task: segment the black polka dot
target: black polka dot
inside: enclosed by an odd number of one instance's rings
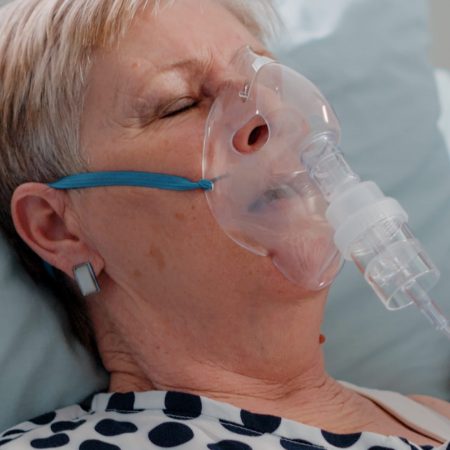
[[[95,392],[87,397],[81,402],[78,404],[84,411],[89,412],[92,406],[92,402],[94,397],[96,394]]]
[[[95,427],[95,431],[104,436],[116,436],[128,433],[135,433],[138,429],[133,423],[129,422],[125,422],[117,421],[110,419],[106,419],[99,422]]]
[[[291,439],[281,438],[280,443],[283,448],[287,450],[311,450],[311,446],[317,449],[324,448],[324,447],[319,446],[308,441],[300,439]]]
[[[398,438],[408,445],[411,449],[412,450],[420,450],[419,448],[410,442],[405,438],[401,437]],[[448,448],[447,450],[449,450]]]
[[[346,448],[350,447],[356,443],[361,437],[361,433],[347,434],[336,434],[324,431],[321,431],[322,435],[327,442],[337,447],[342,448]]]
[[[4,440],[0,440],[0,446],[1,446],[8,443],[9,442],[13,441],[15,439],[2,439]]]
[[[50,413],[44,414],[37,417],[29,421],[37,425],[46,425],[50,423],[55,419],[56,415],[55,411]]]
[[[219,419],[221,420],[219,420],[222,426],[229,431],[240,435],[256,437],[254,436],[259,436],[263,433],[256,431],[247,429],[241,424],[237,424],[229,421],[223,420]]]
[[[202,405],[200,397],[195,395],[177,392],[167,392],[165,399],[165,408],[164,413],[170,417],[180,419],[184,418],[189,419],[193,419],[199,417],[202,412]]]
[[[79,450],[121,450],[120,447],[98,440],[87,440],[85,441],[79,446]]]
[[[10,436],[16,434],[23,434],[24,432],[24,430],[18,429],[13,429],[8,431],[6,431],[3,435],[2,433],[2,437]]]
[[[373,446],[368,449],[370,450],[396,450],[391,447],[377,446]]]
[[[420,446],[423,450],[433,450],[435,447],[431,445],[424,445]]]
[[[87,422],[84,420],[74,422],[72,421],[62,421],[56,422],[51,425],[51,430],[55,433],[59,433],[59,432],[75,430],[76,429],[84,423]]]
[[[253,448],[246,444],[237,441],[229,440],[224,440],[215,444],[208,444],[207,447],[212,450],[253,450],[251,449]]]
[[[69,437],[65,434],[61,433],[62,434],[56,434],[47,438],[36,439],[31,441],[31,447],[38,449],[48,449],[61,447],[65,445],[70,441]]]
[[[129,393],[116,393],[112,394],[108,402],[107,409],[108,411],[113,410],[117,412],[126,414],[127,413],[134,413],[139,411],[134,409],[135,395],[132,391]]]
[[[194,436],[194,434],[190,428],[186,425],[174,422],[168,422],[160,425],[156,427],[150,431],[148,436],[150,441],[154,444],[160,447],[167,448],[173,447],[184,444],[190,441]]]
[[[242,425],[223,420],[220,420],[221,425],[230,431],[241,435],[252,436],[259,436],[265,433],[273,433],[279,426],[281,422],[281,418],[275,416],[256,414],[245,410],[241,410],[241,418],[243,423]]]
[[[279,417],[268,415],[264,415],[248,412],[250,411],[241,410],[241,418],[245,427],[257,431],[261,433],[272,433],[279,427],[281,422],[281,418]]]
[[[135,394],[132,392],[128,393],[116,393],[112,394],[110,398],[106,409],[109,410],[113,409],[114,410],[134,410]]]

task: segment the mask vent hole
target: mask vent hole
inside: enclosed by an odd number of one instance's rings
[[[265,120],[260,115],[256,115],[234,135],[233,142],[233,146],[239,153],[248,154],[259,150],[266,144],[269,139],[269,128]]]

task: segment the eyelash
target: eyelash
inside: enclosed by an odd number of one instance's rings
[[[182,99],[178,100],[168,107],[169,111],[169,112],[165,113],[163,112],[161,116],[162,119],[165,119],[173,117],[184,113],[193,108],[197,106],[199,102],[197,100],[190,98],[184,98],[186,99]],[[170,107],[182,101],[185,100],[190,102],[180,108],[170,111]]]

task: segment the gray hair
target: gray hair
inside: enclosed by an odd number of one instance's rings
[[[91,65],[92,52],[97,48],[111,47],[119,41],[140,9],[151,7],[156,14],[158,9],[177,0],[14,0],[0,10],[0,228],[16,250],[29,273],[36,282],[52,289],[63,302],[73,329],[78,338],[87,346],[94,350],[93,336],[83,300],[79,296],[68,279],[60,273],[52,278],[45,270],[41,260],[19,237],[13,224],[10,208],[12,194],[20,184],[30,181],[47,183],[72,173],[87,171],[87,166],[81,155],[80,140],[80,125],[86,81]],[[277,19],[270,0],[211,0],[221,3],[235,15],[254,35],[264,40],[276,27]]]

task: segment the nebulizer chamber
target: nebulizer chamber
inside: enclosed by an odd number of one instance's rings
[[[448,321],[427,293],[439,280],[439,272],[409,228],[407,214],[395,199],[385,197],[377,185],[372,182],[362,182],[345,161],[342,154],[336,145],[327,135],[317,137],[302,154],[302,158],[311,176],[316,182],[329,204],[326,215],[335,230],[335,242],[345,259],[353,261],[388,310],[397,310],[415,304],[436,329],[450,337],[450,327]]]
[[[339,148],[340,126],[333,110],[315,85],[303,76],[273,60],[259,56],[247,48],[241,50],[230,65],[233,79],[216,99],[207,120],[203,160],[203,177],[214,181],[214,189],[206,193],[211,211],[225,232],[238,244],[256,254],[269,256],[280,271],[292,281],[308,289],[322,289],[332,281],[340,269],[340,257],[353,261],[388,310],[398,310],[414,303],[436,328],[450,337],[450,325],[427,293],[439,280],[439,272],[409,228],[407,214],[396,200],[386,197],[375,183],[361,180],[351,169]],[[236,139],[247,132],[249,148],[242,150]],[[262,135],[264,141],[253,149],[251,145]],[[301,260],[301,253],[312,253],[314,257]],[[272,207],[281,201],[286,203],[279,209]],[[309,229],[303,225],[309,221]]]

